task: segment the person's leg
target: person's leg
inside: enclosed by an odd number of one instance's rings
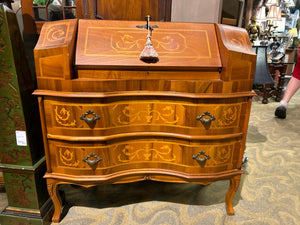
[[[275,112],[275,116],[279,117],[280,118],[285,119],[286,117],[286,111],[288,104],[288,103],[292,97],[300,87],[300,80],[294,77],[292,77],[289,82],[286,88],[284,96],[280,103],[280,106],[276,108]]]
[[[300,87],[300,80],[294,77],[292,77],[289,82],[285,91],[284,97],[283,97],[282,101],[286,102],[288,103],[292,97]]]

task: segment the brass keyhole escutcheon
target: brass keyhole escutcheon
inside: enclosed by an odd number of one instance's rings
[[[192,156],[192,158],[198,162],[203,163],[207,160],[211,158],[210,156],[203,151],[201,151],[195,155]]]
[[[88,110],[86,113],[81,115],[80,118],[82,120],[86,121],[86,123],[91,124],[97,120],[99,120],[101,117],[93,112],[92,110]],[[92,115],[92,117],[89,117],[89,115]]]
[[[102,161],[102,158],[98,156],[94,153],[90,153],[90,154],[82,159],[85,162],[90,166],[93,168],[95,168],[97,166],[98,162]],[[94,158],[95,159],[90,159],[90,158]]]

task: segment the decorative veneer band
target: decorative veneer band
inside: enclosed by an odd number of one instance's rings
[[[38,89],[33,92],[34,95],[43,96],[59,97],[70,98],[102,98],[125,97],[130,97],[153,96],[159,96],[172,97],[198,99],[202,98],[203,99],[225,99],[230,98],[251,97],[256,96],[255,92],[251,91],[240,92],[232,93],[199,93],[177,92],[169,92],[151,91],[147,91],[113,92],[78,92],[60,91],[44,90]]]
[[[253,80],[236,80],[223,82],[223,81],[217,79],[208,81],[198,80],[164,80],[160,79],[154,80],[107,80],[103,81],[88,79],[80,79],[66,80],[54,79],[38,78],[38,88],[42,90],[53,90],[65,92],[99,92],[99,90],[104,93],[111,93],[112,91],[117,92],[124,92],[128,91],[132,92],[145,91],[162,92],[166,91],[168,92],[172,92],[191,93],[189,94],[198,93],[216,94],[229,93],[246,92],[251,88],[253,84]]]
[[[236,141],[230,141],[220,144],[221,143],[215,144],[203,142],[201,145],[185,144],[180,144],[172,142],[152,141],[138,141],[114,143],[104,146],[100,144],[96,145],[87,145],[79,144],[75,146],[64,142],[51,142],[51,147],[56,155],[55,159],[58,167],[63,167],[87,169],[102,169],[128,163],[151,163],[174,163],[179,164],[182,166],[194,166],[199,167],[199,162],[200,162],[201,167],[224,166],[232,167],[233,152],[241,145]],[[197,155],[200,151],[205,152],[207,159],[200,161],[196,160]],[[113,152],[109,156],[107,152]],[[94,163],[88,163],[91,159]],[[56,164],[53,160],[52,164]]]
[[[70,136],[59,135],[47,134],[47,138],[50,139],[56,140],[75,141],[105,141],[119,138],[140,137],[145,137],[149,136],[153,137],[158,136],[168,137],[179,138],[189,140],[221,140],[240,137],[244,134],[242,133],[238,133],[222,135],[202,135],[194,136],[179,134],[170,133],[162,132],[137,132],[135,133],[126,133],[107,136],[91,136],[87,137],[79,136],[74,137]]]
[[[84,186],[93,186],[98,184],[111,183],[122,183],[133,182],[143,180],[150,180],[166,182],[178,182],[183,183],[190,182],[201,183],[205,183],[205,184],[224,179],[224,180],[228,179],[233,176],[238,175],[244,174],[244,171],[236,169],[217,173],[209,173],[193,174],[163,169],[156,169],[152,168],[151,171],[144,169],[133,169],[129,171],[121,171],[111,174],[104,175],[98,176],[95,175],[91,176],[74,176],[68,174],[50,173],[46,173],[44,177],[48,179],[55,179],[59,180],[58,183],[71,183]],[[147,178],[144,174],[148,174]]]

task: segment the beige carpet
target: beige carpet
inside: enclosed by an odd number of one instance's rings
[[[168,184],[156,182],[140,182],[122,185],[111,185],[99,186],[87,189],[70,185],[63,185],[59,188],[64,192],[66,205],[60,225],[102,225],[106,224],[115,225],[138,225],[142,224],[157,225],[209,225],[213,224],[240,225],[289,225],[300,224],[300,108],[300,90],[289,104],[287,120],[274,119],[274,110],[278,104],[271,99],[269,104],[263,104],[259,101],[253,101],[246,147],[246,155],[250,161],[244,166],[245,175],[243,175],[239,190],[234,199],[235,216],[226,216],[224,199],[229,183],[228,181],[221,181],[205,186],[194,184]],[[5,194],[0,194],[0,207],[4,207],[6,203]]]

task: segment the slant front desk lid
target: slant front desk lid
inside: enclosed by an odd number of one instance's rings
[[[79,20],[77,41],[76,58],[75,64],[77,69],[84,68],[113,68],[117,69],[128,68],[142,69],[146,68],[159,69],[168,68],[168,70],[172,69],[183,69],[181,70],[194,69],[213,68],[218,69],[221,65],[220,57],[214,24],[187,23],[161,22],[151,21],[150,25],[159,27],[153,29],[151,41],[155,50],[159,56],[159,62],[155,63],[145,63],[138,58],[145,46],[147,39],[147,29],[138,28],[137,26],[145,25],[146,21],[121,21],[99,20]]]

